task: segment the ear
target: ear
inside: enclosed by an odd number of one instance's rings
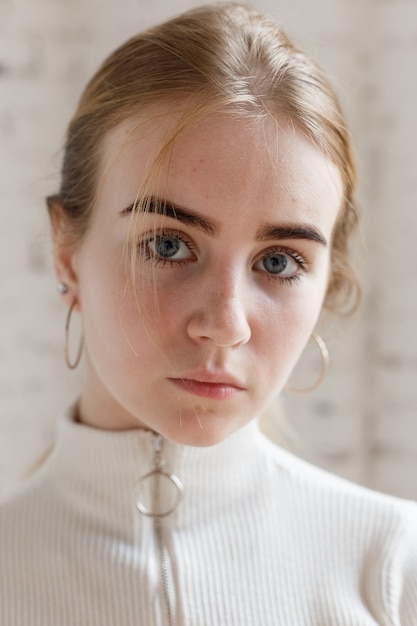
[[[80,305],[78,275],[75,268],[74,259],[77,247],[73,236],[68,226],[68,218],[65,214],[65,210],[59,197],[57,196],[50,196],[47,201],[51,223],[53,248],[53,258],[55,274],[58,283],[65,283],[69,289],[60,296],[67,307],[73,306],[74,311],[80,311]]]

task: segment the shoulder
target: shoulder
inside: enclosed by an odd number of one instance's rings
[[[369,511],[373,509],[380,514],[385,511],[387,515],[391,512],[394,517],[400,519],[409,517],[417,514],[417,502],[403,499],[376,491],[331,473],[287,451],[274,443],[266,436],[261,433],[264,449],[264,455],[268,458],[270,466],[274,468],[274,472],[279,483],[283,480],[306,495],[310,500],[313,496],[319,502],[326,500],[334,500],[336,505],[341,506],[349,504],[360,511],[363,506]]]
[[[32,540],[33,534],[44,526],[44,521],[50,512],[54,493],[54,489],[44,489],[48,479],[48,474],[55,457],[60,424],[58,421],[55,436],[49,448],[44,451],[42,455],[32,467],[29,474],[24,481],[12,490],[0,496],[0,552],[4,545],[11,546],[16,542],[24,543],[29,536]]]
[[[377,492],[331,474],[289,453],[267,440],[265,444],[266,453],[269,458],[275,483],[282,490],[284,484],[286,501],[292,512],[291,523],[298,531],[298,536],[304,534],[306,551],[310,549],[308,543],[317,543],[316,557],[328,563],[337,554],[346,569],[350,563],[361,576],[362,593],[368,597],[370,605],[376,607],[377,614],[384,614],[387,624],[410,626],[417,624],[417,503]]]
[[[32,476],[19,486],[10,492],[6,493],[0,500],[0,543],[11,544],[18,535],[25,536],[25,531],[32,529],[37,526],[37,520],[43,518],[49,507],[48,503],[45,498],[42,488],[44,481],[44,473],[43,468],[39,468]]]

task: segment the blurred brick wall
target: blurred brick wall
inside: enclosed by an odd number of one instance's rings
[[[416,58],[417,54],[417,4],[410,0],[289,0],[266,0],[253,3],[278,15],[298,41],[318,59],[333,80],[352,125],[360,171],[360,197],[364,215],[363,237],[358,246],[359,267],[364,284],[364,299],[361,311],[352,321],[325,320],[321,326],[332,355],[332,367],[324,386],[309,397],[285,397],[266,427],[272,435],[289,448],[328,469],[375,488],[408,497],[417,497],[416,461],[417,457],[417,248],[415,241],[417,230],[417,126],[414,113],[417,102]],[[52,441],[54,426],[60,410],[75,396],[82,373],[67,373],[62,358],[64,312],[56,295],[51,268],[49,233],[43,197],[56,189],[63,133],[83,85],[105,55],[130,35],[156,21],[201,3],[190,0],[143,3],[131,0],[104,3],[92,0],[0,0],[0,434],[0,492],[5,492],[28,474]],[[308,350],[300,365],[302,379],[311,380],[318,366],[314,350]]]

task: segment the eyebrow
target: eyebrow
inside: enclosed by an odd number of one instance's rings
[[[265,224],[257,231],[256,240],[260,241],[264,241],[272,239],[302,239],[314,241],[324,246],[327,246],[327,241],[321,232],[316,228],[308,225],[300,224],[279,225]]]
[[[144,203],[146,209],[142,212],[156,214],[172,218],[184,224],[195,227],[213,237],[219,236],[220,228],[216,221],[205,218],[197,213],[192,212],[179,205],[163,199],[155,198],[147,198]],[[121,211],[122,216],[138,209],[138,203],[133,203]]]
[[[182,223],[196,228],[212,237],[217,237],[220,232],[220,225],[215,221],[204,217],[198,213],[191,211],[187,208],[167,200],[156,198],[148,198],[145,202],[146,210],[143,212],[161,215],[172,218]],[[256,234],[255,239],[258,241],[265,241],[273,239],[301,239],[314,241],[324,246],[327,245],[326,239],[318,229],[309,225],[292,223],[279,225],[266,223],[261,225]],[[129,214],[138,209],[138,205],[136,201],[121,211],[121,215]]]

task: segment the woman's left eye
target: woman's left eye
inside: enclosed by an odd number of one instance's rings
[[[286,252],[275,250],[263,255],[255,264],[255,269],[265,272],[273,277],[289,280],[299,278],[299,274],[302,269],[304,269],[306,262],[299,254]]]
[[[189,244],[176,235],[166,234],[150,236],[146,242],[147,248],[153,258],[158,260],[175,261],[182,261],[190,259],[192,258],[191,248]]]

